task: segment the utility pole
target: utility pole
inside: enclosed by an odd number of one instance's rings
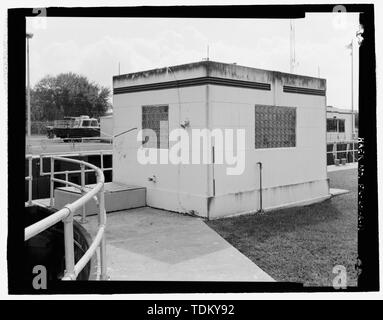
[[[26,33],[27,45],[27,133],[28,141],[30,141],[31,135],[31,114],[30,95],[30,71],[29,52],[29,38],[30,40],[33,36],[33,34],[31,33]]]
[[[296,61],[295,58],[295,25],[293,20],[290,20],[290,73],[294,73],[294,69]]]
[[[351,101],[352,119],[352,139],[354,139],[354,108],[353,89],[354,91],[353,84],[353,40],[351,40]]]
[[[351,43],[345,47],[348,49],[351,49],[350,57],[351,69],[351,121],[352,127],[351,125],[352,131],[352,140],[354,140],[354,102],[353,95],[354,97],[353,90],[353,49],[353,39],[351,39]],[[355,161],[354,155],[354,151],[352,154],[353,162]]]

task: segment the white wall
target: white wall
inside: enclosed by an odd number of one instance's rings
[[[180,122],[187,119],[190,121],[190,129],[221,128],[246,129],[246,150],[245,171],[241,176],[226,175],[226,165],[176,165],[170,164],[142,165],[137,162],[137,131],[119,136],[114,141],[113,166],[113,181],[147,187],[147,205],[179,212],[189,212],[193,210],[195,214],[212,218],[254,211],[259,209],[259,168],[256,163],[263,162],[264,209],[269,209],[283,206],[309,203],[328,197],[328,184],[326,166],[326,96],[286,93],[282,92],[284,84],[317,89],[325,89],[325,82],[317,79],[230,65],[215,68],[214,66],[206,70],[201,67],[191,68],[174,68],[174,74],[152,71],[138,75],[119,76],[114,82],[115,88],[133,85],[185,79],[207,75],[215,77],[261,82],[273,84],[270,91],[227,86],[207,85],[119,94],[114,94],[114,135],[134,127],[141,128],[142,106],[163,104],[169,106],[169,131],[180,127]],[[254,149],[254,104],[266,105],[289,106],[297,108],[296,148]],[[156,184],[147,180],[153,174],[158,178]],[[215,181],[215,196],[213,196],[213,177]]]
[[[116,137],[114,143],[113,166],[113,180],[124,183],[147,187],[147,202],[149,206],[184,212],[195,211],[201,215],[206,215],[207,179],[207,167],[201,164],[181,165],[166,164],[150,165],[143,165],[137,162],[137,129],[135,131]],[[115,95],[114,100],[115,134],[122,132],[134,127],[141,129],[142,106],[163,104],[169,106],[169,132],[173,129],[180,128],[180,123],[187,118],[193,128],[206,128],[205,101],[205,85],[185,88],[148,91]],[[156,183],[151,182],[147,179],[154,175],[158,178]],[[169,142],[169,147],[176,143]],[[179,103],[179,96],[182,103]],[[167,149],[161,152],[168,152]]]
[[[111,138],[113,135],[113,131],[114,123],[113,116],[109,115],[111,116],[108,116],[100,117],[100,137],[103,138]]]
[[[228,214],[255,211],[259,208],[259,167],[256,162],[263,162],[263,181],[264,195],[263,204],[264,208],[274,208],[285,204],[328,196],[326,161],[326,146],[325,141],[326,129],[324,125],[325,121],[325,97],[321,96],[285,93],[278,89],[275,95],[273,91],[267,91],[216,86],[210,86],[209,96],[212,115],[212,128],[223,128],[246,129],[246,163],[245,172],[238,176],[230,176],[226,174],[227,165],[214,165],[214,177],[216,181],[216,199],[212,202],[211,207],[210,217],[221,216],[224,211]],[[266,105],[275,105],[280,106],[296,107],[297,122],[296,137],[296,147],[290,148],[255,149],[254,143],[255,104]],[[276,191],[282,186],[287,186],[314,181],[318,186],[308,185],[301,187],[294,186],[284,192]],[[277,84],[271,89],[282,87]],[[269,196],[265,190],[269,188]]]

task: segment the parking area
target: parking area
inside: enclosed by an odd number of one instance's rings
[[[108,142],[102,142],[95,140],[80,142],[67,142],[59,141],[59,139],[49,139],[45,136],[31,136],[30,140],[26,140],[26,148],[25,150],[26,154],[30,154],[37,155],[43,153],[62,153],[73,152],[90,151],[109,150],[113,150],[113,145]]]

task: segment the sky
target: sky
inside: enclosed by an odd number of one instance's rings
[[[119,63],[121,74],[199,61],[207,57],[207,49],[209,45],[209,59],[220,62],[230,63],[263,69],[290,72],[290,19],[192,19],[170,18],[62,18],[27,18],[27,32],[33,33],[33,37],[30,41],[30,74],[32,87],[46,74],[55,75],[65,72],[73,72],[81,74],[101,85],[112,88],[112,76],[119,74]],[[354,109],[358,109],[357,102],[358,80],[358,58],[356,32],[359,28],[358,13],[316,13],[307,14],[305,18],[295,20],[295,48],[297,64],[294,73],[327,79],[327,105],[347,109],[351,109],[351,55],[346,46],[354,38]]]

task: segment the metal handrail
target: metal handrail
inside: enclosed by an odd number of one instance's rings
[[[51,172],[43,172],[43,158],[60,157],[73,157],[92,156],[96,155],[100,156],[100,168],[103,172],[107,171],[111,171],[114,169],[111,167],[104,168],[104,155],[112,155],[113,151],[111,150],[100,150],[98,151],[85,151],[74,153],[75,152],[57,153],[44,153],[37,155],[30,154],[26,155],[28,162],[29,171],[28,175],[25,179],[28,183],[28,205],[32,205],[32,182],[33,178],[32,169],[32,161],[35,159],[40,159],[40,170],[39,175],[42,176],[51,175]],[[67,181],[65,185],[68,186],[72,184],[69,180],[69,175],[72,174],[82,173],[82,169],[76,170],[55,171],[53,175],[65,175],[65,180]],[[53,198],[53,194],[50,194],[50,205],[53,206],[54,199]],[[95,171],[92,169],[83,169],[84,173],[88,173]],[[51,192],[53,189],[52,185],[50,188]],[[53,184],[52,178],[50,183]]]
[[[358,140],[343,140],[345,141],[341,141],[327,142],[327,146],[332,145],[333,149],[326,152],[326,155],[331,155],[335,158],[333,160],[338,159],[338,155],[339,153],[344,154],[351,154],[352,158],[352,162],[357,162],[357,156],[356,158],[354,154],[358,152],[358,148],[355,149],[355,144],[358,144]],[[338,145],[346,145],[346,149],[344,150],[338,150]],[[348,145],[352,145],[351,149]]]
[[[52,155],[40,154],[40,176],[44,176],[49,175],[51,176],[50,183],[50,206],[54,207],[54,184],[55,180],[54,175],[60,175],[65,174],[65,180],[68,181],[70,174],[81,173],[81,189],[84,189],[85,185],[85,173],[94,171],[92,169],[86,170],[84,165],[80,164],[80,170],[73,170],[67,171],[69,170],[54,172],[54,165],[52,162]],[[43,158],[51,158],[51,168],[50,172],[44,172],[43,165]],[[105,151],[99,151],[100,159],[100,169],[102,172],[111,170],[114,168],[104,168],[103,158]],[[82,211],[82,215],[81,222],[84,223],[86,222],[85,213],[85,206],[83,206]],[[80,156],[94,154],[94,152],[92,153],[83,152],[78,154]],[[68,154],[68,156],[74,156],[74,154]],[[71,185],[67,181],[66,186]],[[55,182],[60,182],[59,180]],[[74,160],[77,161],[79,160]]]
[[[101,169],[91,164],[84,161],[61,157],[51,156],[51,168],[50,172],[51,180],[51,189],[55,181],[65,184],[69,181],[55,178],[54,165],[54,161],[64,161],[78,164],[83,168],[87,167],[93,170],[97,177],[97,183],[93,188],[87,191],[81,186],[71,183],[72,186],[80,188],[84,193],[81,197],[72,203],[65,205],[62,209],[26,228],[25,229],[25,241],[42,232],[62,220],[64,224],[65,263],[65,272],[63,280],[75,280],[79,274],[95,253],[96,249],[100,246],[100,258],[101,272],[100,279],[103,280],[107,279],[106,270],[106,244],[105,237],[106,217],[104,193],[104,184],[105,180],[104,175]],[[73,221],[74,212],[81,207],[84,208],[87,202],[96,197],[99,208],[99,224],[97,233],[91,245],[79,261],[75,265],[74,254]],[[31,182],[31,171],[29,171],[29,175],[26,179]],[[30,156],[28,159],[32,159]]]
[[[34,159],[41,158],[42,155],[42,157],[59,156],[63,157],[72,156],[70,157],[79,156],[99,155],[103,154],[104,155],[109,155],[113,154],[113,150],[109,150],[105,149],[104,150],[100,150],[94,151],[96,150],[83,151],[75,152],[71,151],[63,152],[51,152],[36,154],[28,154],[27,153],[26,158],[31,157]]]
[[[33,178],[32,167],[32,163],[33,157],[30,155],[27,156],[28,162],[28,176],[24,179],[28,181],[28,205],[32,205],[32,182]]]

